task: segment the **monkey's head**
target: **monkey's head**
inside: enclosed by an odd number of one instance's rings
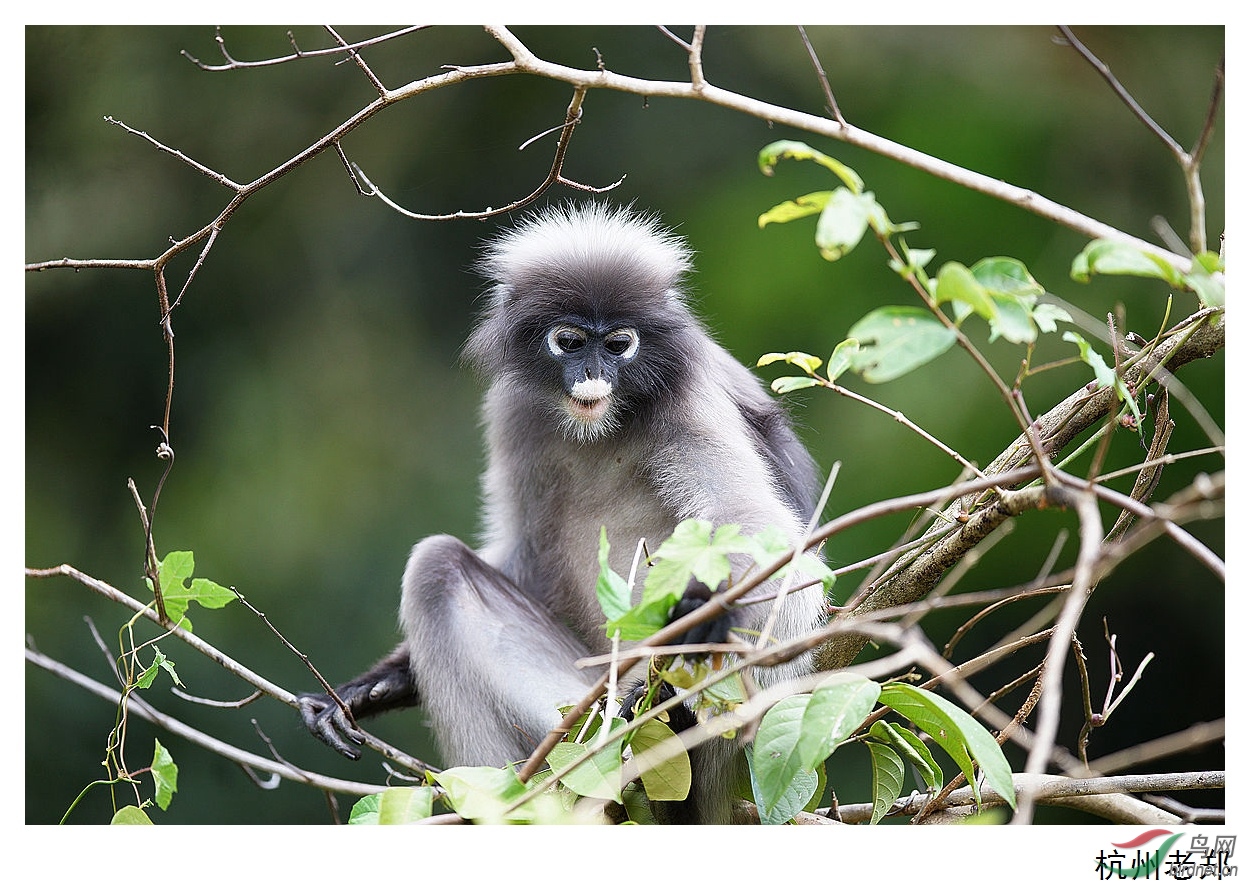
[[[680,280],[690,267],[690,251],[680,239],[661,228],[654,218],[597,203],[551,207],[506,230],[486,247],[479,268],[493,283],[486,312],[466,344],[465,357],[491,381],[506,383],[513,401],[527,400],[566,437],[589,442],[617,433],[673,389],[697,359],[703,333],[684,303]]]

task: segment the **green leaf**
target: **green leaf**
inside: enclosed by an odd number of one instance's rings
[[[765,176],[772,176],[777,163],[784,159],[815,161],[830,170],[844,183],[847,188],[857,193],[863,190],[863,181],[855,171],[837,160],[814,149],[800,141],[783,140],[772,143],[764,147],[759,154],[759,167]]]
[[[553,771],[558,773],[589,753],[590,757],[561,777],[561,782],[571,790],[581,796],[621,802],[623,742],[617,737],[600,750],[592,744],[574,743],[559,743],[552,750],[547,759]],[[623,726],[625,719],[615,718],[613,727]]]
[[[1073,331],[1066,331],[1062,338],[1077,345],[1082,359],[1094,371],[1096,384],[1100,387],[1113,386],[1117,395],[1129,408],[1138,425],[1143,418],[1134,398],[1121,378],[1115,374],[1114,370],[1090,345],[1082,336]]]
[[[791,376],[787,377],[778,377],[771,382],[771,388],[775,393],[782,394],[791,392],[815,386],[822,385],[819,380],[809,377],[802,377]]]
[[[804,195],[777,205],[759,216],[757,225],[761,228],[770,223],[785,223],[820,213],[827,203],[833,191],[821,191]]]
[[[1182,280],[1177,270],[1162,256],[1115,240],[1100,238],[1090,242],[1074,260],[1070,276],[1078,282],[1088,282],[1094,274],[1119,275],[1132,275],[1160,279],[1176,286],[1182,285]]]
[[[862,724],[872,712],[881,688],[876,682],[851,672],[840,672],[827,677],[812,693],[801,720],[802,728],[799,741],[799,751],[802,765],[811,769],[822,762]]]
[[[1074,331],[1067,331],[1062,335],[1063,340],[1077,344],[1081,359],[1091,368],[1095,375],[1095,382],[1100,387],[1108,387],[1114,385],[1116,378],[1114,369],[1108,365],[1098,352],[1092,348],[1086,339]]]
[[[135,684],[142,689],[148,689],[154,682],[162,667],[179,687],[183,685],[175,670],[175,663],[161,652],[160,648],[153,645],[155,656],[153,662],[137,677]]]
[[[773,775],[769,767],[771,762],[766,753],[760,754],[758,737],[756,743],[745,750],[752,788],[752,797],[756,803],[761,825],[780,825],[788,822],[815,800],[821,784],[821,775],[814,770],[798,767],[774,796],[770,793],[766,795],[767,784],[760,781]]]
[[[170,754],[157,738],[155,742],[152,764],[153,780],[156,788],[155,801],[162,810],[167,810],[177,789],[177,781],[178,769]]]
[[[711,523],[701,520],[682,520],[668,539],[652,554],[653,564],[645,579],[640,603],[608,624],[607,628],[610,635],[619,630],[624,640],[639,640],[667,625],[673,607],[678,601],[693,577],[715,591],[728,577],[731,569],[728,557],[732,553],[750,553],[751,541],[739,533],[740,527],[734,523],[714,529]]]
[[[901,794],[904,778],[905,767],[902,759],[889,745],[869,740],[866,744],[870,753],[872,768],[873,807],[870,824],[878,824]]]
[[[1033,322],[1032,310],[1028,303],[1019,296],[995,295],[993,300],[998,312],[990,321],[991,341],[1001,337],[1014,344],[1031,344],[1037,339],[1037,330]]]
[[[748,554],[757,566],[768,566],[781,558],[793,556],[794,547],[786,533],[777,526],[769,524],[754,534],[745,537],[742,551]],[[831,587],[836,581],[836,577],[830,568],[813,553],[800,553],[794,565],[797,582],[820,581]],[[789,571],[790,562],[780,567],[771,577],[775,580],[783,578]]]
[[[806,770],[800,749],[804,713],[811,698],[811,694],[799,694],[783,698],[768,710],[761,721],[754,742],[752,783],[756,801],[761,816],[772,815],[785,797],[788,805],[794,794],[794,786],[804,789],[809,782],[803,777],[796,783],[801,771]],[[808,792],[795,809],[795,814],[806,803],[811,794]]]
[[[1190,273],[1185,275],[1183,281],[1185,286],[1194,291],[1203,307],[1223,307],[1225,303],[1225,288],[1223,282],[1214,277],[1200,265],[1195,264]]]
[[[1032,312],[1033,320],[1040,332],[1051,333],[1056,331],[1058,322],[1072,323],[1072,319],[1069,313],[1059,306],[1048,303],[1039,303],[1034,307]]]
[[[821,213],[817,223],[815,238],[818,249],[825,260],[836,261],[854,249],[862,239],[873,216],[879,209],[871,193],[856,193],[841,187],[834,191]]]
[[[429,786],[410,786],[408,787],[390,787],[381,793],[378,805],[378,825],[399,825],[412,823],[431,817],[433,808],[433,792]]]
[[[506,808],[525,792],[525,788],[512,768],[456,767],[429,775],[445,790],[447,800],[456,812],[465,818],[495,823],[504,821]]]
[[[799,367],[809,374],[815,374],[821,364],[821,359],[804,352],[793,351],[784,353],[774,352],[763,355],[755,365],[759,367],[782,361]]]
[[[362,797],[353,804],[349,817],[348,825],[377,825],[379,821],[379,806],[381,793],[373,793]]]
[[[1015,798],[1010,766],[993,736],[968,713],[939,695],[901,682],[891,682],[883,685],[879,700],[910,721],[931,737],[952,758],[968,780],[979,807],[980,795],[973,762],[980,766],[991,786],[1014,808]]]
[[[936,254],[935,250],[929,249],[913,249],[901,238],[899,244],[901,260],[891,259],[888,263],[889,267],[905,279],[913,274],[923,281],[928,279],[924,269]]]
[[[649,799],[660,801],[679,801],[685,799],[690,792],[692,778],[689,754],[680,746],[680,739],[667,725],[658,719],[653,719],[640,726],[631,739],[631,746],[634,758],[640,768],[640,777]],[[662,750],[666,753],[675,746],[673,752],[661,760],[656,757]]]
[[[998,315],[997,307],[992,300],[988,291],[978,280],[970,269],[957,262],[947,262],[939,269],[934,298],[939,305],[945,302],[962,303],[983,319],[991,321]]]
[[[111,825],[153,825],[152,821],[144,811],[136,806],[128,805],[119,809],[113,816],[110,822]]]
[[[926,788],[931,791],[940,789],[943,784],[943,773],[924,741],[910,730],[892,722],[881,720],[875,722],[869,732],[870,736],[890,745],[897,752],[917,769]]]
[[[208,579],[191,579],[194,568],[194,557],[192,551],[170,551],[163,560],[158,561],[158,576],[167,613],[174,624],[181,624],[191,601],[197,602],[206,609],[220,609],[235,599],[236,593]],[[144,579],[146,586],[152,591],[151,580]]]
[[[598,555],[600,569],[596,589],[596,595],[603,612],[610,621],[617,619],[629,611],[631,605],[629,588],[626,581],[608,565],[608,561],[610,546],[607,538],[606,527],[601,527],[600,543]]]
[[[730,707],[738,705],[745,701],[746,697],[740,674],[734,673],[709,686],[703,691],[703,695],[716,702]]]
[[[741,534],[739,524],[728,524],[713,528],[713,524],[704,520],[687,519],[678,524],[673,533],[653,554],[654,564],[644,584],[643,600],[682,595],[692,576],[714,591],[729,577],[731,566],[728,558],[731,553],[750,553],[751,540]]]
[[[858,340],[849,337],[838,343],[829,359],[826,370],[826,378],[831,382],[835,381],[843,373],[852,368],[860,348]]]
[[[619,634],[622,640],[629,641],[641,640],[665,627],[670,619],[672,608],[680,599],[680,594],[667,594],[648,600],[644,598],[641,602],[617,618],[608,622],[605,627],[609,637]]]
[[[851,328],[849,337],[859,342],[860,350],[853,358],[852,368],[868,382],[877,383],[893,380],[941,355],[956,343],[955,333],[938,322],[921,309],[903,306],[883,306],[871,311]]]
[[[980,260],[973,265],[971,272],[981,286],[990,293],[1020,296],[1037,296],[1043,294],[1045,290],[1033,277],[1024,264],[1016,259],[1008,257],[988,257]]]

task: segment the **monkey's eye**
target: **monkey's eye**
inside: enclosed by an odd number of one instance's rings
[[[628,358],[632,357],[638,349],[639,339],[637,332],[632,329],[622,329],[610,333],[604,340],[604,347],[610,353],[617,356]]]
[[[587,339],[585,333],[578,329],[566,326],[553,328],[548,335],[548,346],[553,355],[560,355],[578,350],[585,346]]]

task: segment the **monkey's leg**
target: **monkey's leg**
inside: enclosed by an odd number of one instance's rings
[[[459,540],[441,534],[424,540],[415,546],[405,572],[400,615],[415,683],[432,722],[445,764],[500,766],[524,758],[560,719],[559,707],[576,702],[596,678],[592,672],[578,670],[573,663],[588,651],[560,621]]]

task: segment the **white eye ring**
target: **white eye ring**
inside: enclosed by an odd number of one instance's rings
[[[552,355],[558,357],[583,346],[587,339],[585,332],[576,327],[564,325],[555,327],[547,335],[547,346]],[[576,341],[576,345],[569,344]]]
[[[640,339],[637,331],[631,327],[626,327],[611,332],[604,340],[605,347],[611,353],[626,360],[632,359],[637,354],[640,344]],[[618,351],[609,345],[613,340],[627,339],[625,347]]]

